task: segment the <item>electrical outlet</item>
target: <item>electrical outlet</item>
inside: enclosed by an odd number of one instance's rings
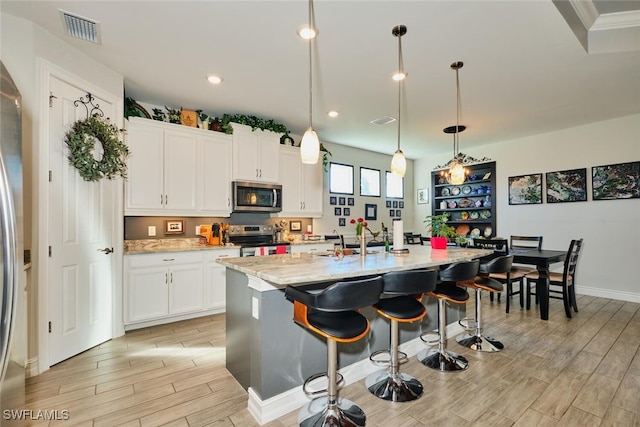
[[[201,225],[197,225],[196,227],[195,225],[195,234],[198,235],[201,233],[200,226]]]
[[[156,236],[156,226],[148,226],[148,236]]]

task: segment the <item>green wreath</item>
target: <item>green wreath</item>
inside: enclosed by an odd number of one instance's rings
[[[65,136],[65,142],[69,150],[68,160],[70,164],[78,170],[81,177],[86,181],[97,181],[103,178],[112,179],[118,174],[126,180],[127,165],[126,160],[130,153],[128,147],[118,138],[120,130],[113,124],[94,114],[86,119],[75,122],[71,129]],[[103,150],[103,157],[99,161],[94,157],[93,152],[97,140],[101,143]]]

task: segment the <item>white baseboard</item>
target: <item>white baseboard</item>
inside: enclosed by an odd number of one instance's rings
[[[135,323],[125,324],[124,329],[125,331],[129,331],[142,328],[180,321],[185,320],[216,314],[223,313],[226,311],[226,307],[224,306],[222,307],[209,309],[205,311],[195,312],[185,314],[166,317]]]
[[[596,297],[612,299],[636,303],[640,303],[640,294],[638,293],[627,292],[614,290],[601,288],[578,286],[576,284],[576,294],[592,296]]]
[[[248,410],[260,425],[265,424],[301,407],[309,401],[309,397],[306,396],[302,390],[302,386],[299,386],[263,401],[251,387],[248,391]],[[346,385],[354,383],[364,378],[371,373],[381,369],[367,358],[338,370],[343,377]],[[419,338],[414,339],[400,345],[399,350],[407,354],[408,357],[413,357],[421,350],[425,348],[426,344]],[[447,337],[453,337],[464,332],[464,329],[456,322],[447,326]]]
[[[36,376],[39,374],[38,363],[38,357],[33,357],[35,358],[28,359],[26,360],[25,373],[25,377],[28,378]]]

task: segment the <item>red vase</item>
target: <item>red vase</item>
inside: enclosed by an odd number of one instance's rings
[[[445,237],[431,237],[430,240],[431,245],[432,249],[446,249],[447,247],[447,243],[448,239]]]

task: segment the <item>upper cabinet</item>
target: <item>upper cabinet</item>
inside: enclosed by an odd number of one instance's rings
[[[322,164],[319,162],[314,165],[303,164],[300,159],[300,148],[280,145],[280,181],[283,187],[282,194],[282,211],[277,215],[284,217],[292,216],[313,217],[322,217],[322,212],[323,178],[322,171]]]
[[[252,131],[249,126],[232,123],[233,129],[233,143],[232,156],[233,158],[232,179],[236,181],[279,183],[279,163],[279,155],[280,139],[281,135],[270,131],[266,131],[258,130]]]
[[[128,162],[128,177],[125,187],[125,215],[133,215],[164,216],[168,215],[199,216],[230,216],[230,187],[229,183],[230,167],[231,138],[227,135],[146,119],[130,117],[127,126],[126,140],[131,152]]]
[[[448,223],[455,228],[457,233],[469,237],[492,237],[496,235],[496,212],[495,193],[496,185],[495,162],[464,166],[469,172],[464,183],[460,185],[451,185],[436,171],[432,172],[432,191],[433,197],[432,214],[449,213]]]

